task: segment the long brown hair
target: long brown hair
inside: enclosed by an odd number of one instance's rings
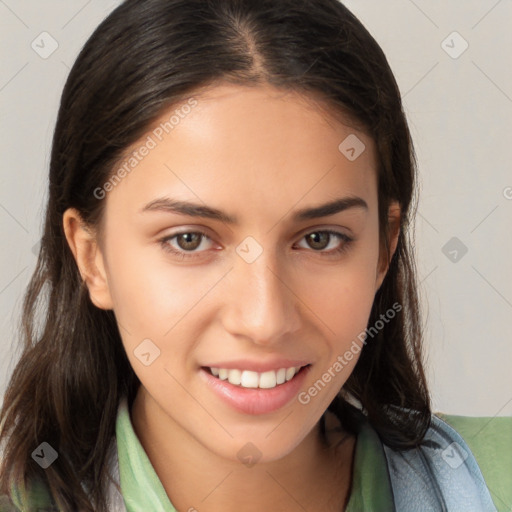
[[[124,150],[138,140],[161,113],[206,86],[226,81],[249,86],[267,83],[283,90],[294,90],[322,98],[331,109],[360,124],[377,144],[380,237],[386,249],[389,203],[396,199],[401,207],[401,233],[386,277],[376,296],[368,325],[374,325],[396,302],[403,309],[368,342],[342,392],[329,407],[348,430],[353,427],[356,412],[346,399],[349,394],[360,402],[365,415],[385,443],[399,450],[419,444],[430,423],[430,401],[422,363],[422,340],[415,271],[408,228],[414,207],[416,164],[398,87],[382,50],[360,22],[337,0],[127,0],[102,22],[84,46],[65,84],[54,135],[49,173],[49,191],[44,230],[37,265],[25,295],[21,322],[22,354],[10,380],[1,411],[0,436],[4,451],[0,474],[0,493],[9,494],[11,485],[41,477],[47,485],[57,505],[64,510],[106,511],[106,459],[115,434],[116,411],[121,397],[125,395],[131,404],[140,383],[127,360],[113,312],[93,306],[63,232],[62,213],[74,206],[91,227],[99,226],[105,203],[93,192],[108,180]],[[44,471],[31,458],[31,453],[44,440],[57,450],[59,458]]]

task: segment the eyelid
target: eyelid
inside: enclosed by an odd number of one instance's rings
[[[300,231],[294,236],[301,238],[309,234],[317,232],[329,232],[333,234],[338,234],[350,238],[354,238],[353,232],[350,228],[338,225],[326,224],[322,224],[320,225],[310,226]]]

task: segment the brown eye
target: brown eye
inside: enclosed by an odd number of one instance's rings
[[[331,236],[328,232],[314,232],[309,234],[305,237],[310,247],[316,250],[323,250],[328,246]]]
[[[354,239],[340,232],[329,230],[320,230],[318,231],[311,232],[303,236],[301,242],[306,244],[306,248],[303,244],[302,248],[309,249],[313,249],[313,252],[316,252],[323,256],[334,256],[341,253],[347,249]]]
[[[202,234],[198,233],[185,233],[176,235],[176,239],[178,246],[182,249],[186,251],[192,251],[196,249],[200,246],[203,236]]]
[[[181,259],[200,257],[202,254],[207,252],[207,249],[212,247],[212,241],[207,234],[200,232],[183,232],[162,238],[159,241],[164,250]]]

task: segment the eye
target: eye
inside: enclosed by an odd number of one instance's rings
[[[349,246],[353,239],[343,233],[331,230],[320,230],[307,233],[302,240],[305,240],[309,247],[313,249],[314,251],[326,256],[336,255],[348,249]]]
[[[204,233],[199,231],[200,232],[187,232],[177,233],[163,238],[159,240],[160,244],[162,245],[163,249],[183,259],[190,257],[195,257],[196,253],[203,252],[200,248],[205,249],[205,240],[209,240],[211,242],[210,238]]]

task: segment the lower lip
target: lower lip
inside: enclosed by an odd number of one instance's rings
[[[292,400],[298,393],[309,370],[309,366],[303,368],[289,381],[270,389],[254,388],[246,388],[229,383],[227,380],[221,380],[215,377],[202,367],[200,370],[200,374],[212,391],[216,393],[220,398],[232,407],[242,413],[254,415],[267,414],[276,411]]]

